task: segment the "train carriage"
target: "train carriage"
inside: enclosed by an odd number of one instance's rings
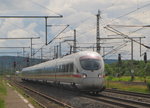
[[[84,91],[91,91],[98,92],[102,91],[105,87],[104,74],[104,64],[103,59],[97,52],[87,51],[82,51],[69,55],[65,56],[61,58],[56,59],[42,63],[30,67],[24,68],[22,70],[20,76],[23,79],[30,80],[34,80],[45,81],[57,84],[65,84],[76,87],[77,88]]]

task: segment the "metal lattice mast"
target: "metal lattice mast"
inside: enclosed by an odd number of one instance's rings
[[[76,53],[76,30],[74,30],[74,43],[73,48],[73,52]]]
[[[96,43],[97,47],[96,45],[97,51],[99,54],[100,52],[100,48],[101,50],[100,45],[100,29],[99,25],[100,15],[100,10],[98,10],[98,14],[96,15],[97,17],[97,39],[96,37],[97,45]]]

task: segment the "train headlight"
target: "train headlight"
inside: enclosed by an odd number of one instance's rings
[[[82,77],[85,78],[88,76],[85,74],[83,74]]]
[[[99,75],[98,73],[98,77],[101,78],[104,76],[100,74]]]

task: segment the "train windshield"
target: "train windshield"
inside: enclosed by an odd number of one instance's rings
[[[100,60],[98,59],[87,58],[85,59],[80,59],[81,67],[86,70],[96,70],[100,69],[101,65],[100,67]]]

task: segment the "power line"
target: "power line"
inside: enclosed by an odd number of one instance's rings
[[[0,18],[46,18],[44,17],[49,18],[60,18],[64,16],[0,16]]]
[[[138,8],[127,13],[125,13],[125,14],[115,18],[115,19],[110,22],[110,23],[116,20],[126,16],[137,11],[150,5],[150,3],[147,4]],[[109,23],[108,22],[108,24],[109,24]]]
[[[127,45],[128,41],[124,43],[113,49],[101,57],[104,57],[108,55],[108,54],[112,54],[116,52]]]
[[[122,27],[150,27],[150,25],[109,25],[109,26]]]
[[[67,29],[69,25],[67,25],[64,29],[57,34],[52,40],[47,43],[47,46],[49,44],[58,37],[61,33]]]
[[[21,38],[0,38],[1,39],[7,39],[5,40],[10,39],[39,39],[41,37],[25,37]]]
[[[14,48],[16,49],[17,48],[31,48],[29,47],[0,47],[1,48],[11,48],[9,49]]]
[[[4,54],[2,53],[23,53],[21,52],[0,52],[0,53]]]
[[[145,47],[146,48],[150,49],[150,47],[139,42],[133,39],[127,35],[115,29],[110,26],[106,26],[105,28],[110,31],[119,35],[125,38],[131,39],[130,40],[135,42]]]
[[[34,0],[29,0],[36,5],[37,5],[50,11],[54,13],[55,14],[60,15],[58,16],[63,16],[61,14],[57,13],[52,10],[51,10],[45,6],[42,5],[38,3],[33,1]]]

